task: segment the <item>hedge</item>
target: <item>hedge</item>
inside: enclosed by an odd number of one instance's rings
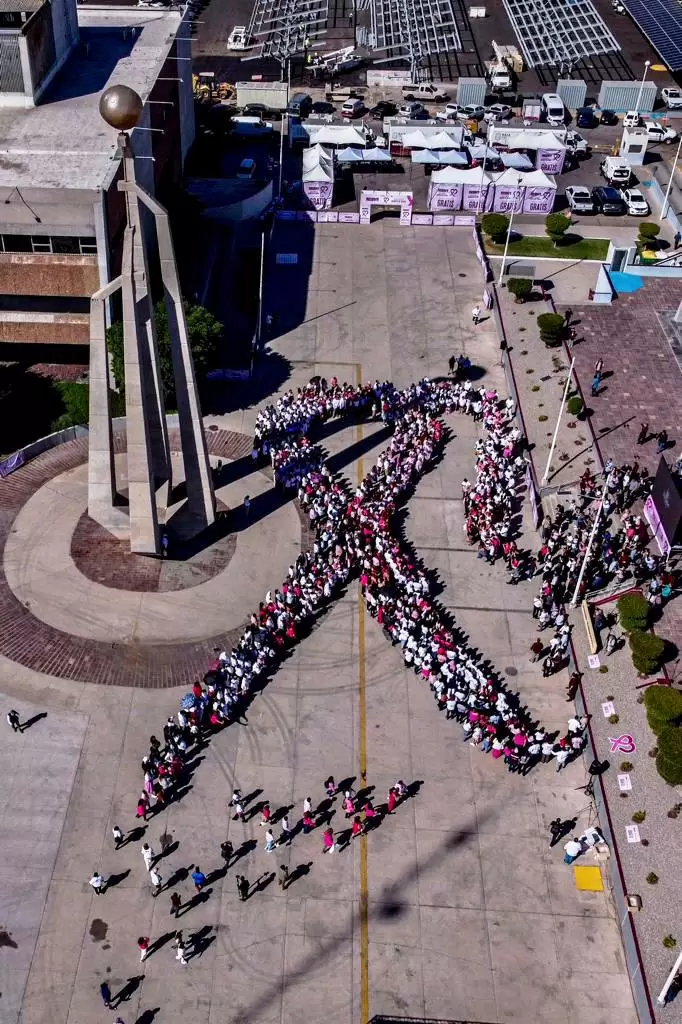
[[[648,602],[641,594],[631,593],[623,596],[617,602],[617,608],[620,624],[624,631],[628,632],[646,630],[648,622],[649,610]]]
[[[568,399],[567,408],[570,415],[579,416],[583,409],[583,403],[582,398],[578,395],[574,395]]]
[[[629,641],[633,665],[641,675],[651,675],[658,670],[665,647],[664,641],[653,633],[638,631],[633,631],[629,636]]]
[[[656,765],[659,775],[668,783],[672,785],[682,784],[682,730],[671,725],[665,727],[658,736],[658,753],[656,759]]]
[[[655,734],[659,734],[674,720],[682,716],[682,692],[667,686],[655,685],[647,688],[644,692],[644,702],[647,712],[647,719],[650,727]]]

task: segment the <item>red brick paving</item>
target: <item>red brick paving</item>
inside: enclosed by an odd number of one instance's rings
[[[0,653],[12,661],[39,672],[65,679],[109,685],[124,685],[145,688],[162,688],[186,684],[203,675],[216,647],[229,648],[238,641],[242,627],[194,643],[174,644],[140,644],[108,643],[76,637],[45,624],[17,599],[9,587],[0,562]],[[15,518],[25,503],[38,489],[56,476],[87,461],[87,438],[81,438],[47,451],[5,479],[0,479],[0,544],[2,550]],[[236,460],[251,452],[252,442],[250,436],[230,431],[207,432],[209,453]],[[302,550],[310,550],[313,539],[306,517],[300,512]],[[125,451],[124,435],[115,435],[116,451]],[[179,448],[177,431],[170,431],[171,448]]]
[[[674,460],[682,442],[682,374],[656,314],[676,309],[682,299],[682,282],[666,279],[645,279],[643,288],[635,292],[622,294],[609,305],[592,304],[573,308],[573,321],[581,321],[576,327],[578,338],[584,339],[574,349],[577,373],[587,406],[593,410],[591,421],[604,460],[612,457],[617,465],[637,461],[654,475],[660,460],[653,440],[642,446],[636,444],[641,422],[648,422],[651,433],[665,428],[675,447],[668,447],[666,457],[669,462]],[[663,618],[655,628],[682,651],[682,599],[678,598],[667,606]],[[596,397],[589,397],[595,360],[604,359],[604,369],[613,373],[604,382],[601,393]]]
[[[593,304],[574,308],[573,319],[578,320],[577,335],[584,340],[575,347],[576,368],[588,408],[593,410],[592,423],[604,460],[611,456],[618,465],[636,460],[654,474],[659,461],[654,440],[637,447],[636,440],[641,422],[648,422],[651,432],[665,428],[677,449],[682,439],[682,375],[656,314],[666,310],[675,310],[682,299],[682,283],[668,279],[645,279],[644,287],[636,292],[621,295],[610,305]],[[600,356],[604,361],[604,369],[613,373],[604,381],[600,394],[594,398],[589,397],[594,364]],[[676,449],[668,448],[668,459]]]

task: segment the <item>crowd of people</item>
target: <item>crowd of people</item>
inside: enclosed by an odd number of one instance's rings
[[[182,782],[186,757],[206,732],[216,731],[243,714],[255,688],[260,688],[283,654],[309,629],[317,612],[337,595],[353,573],[358,573],[368,608],[403,654],[404,659],[432,689],[441,709],[466,704],[464,735],[479,743],[484,751],[504,752],[509,768],[526,763],[516,753],[530,740],[533,726],[526,711],[481,664],[431,597],[429,578],[392,528],[391,520],[397,506],[442,448],[445,428],[438,415],[459,410],[484,423],[485,435],[476,445],[476,482],[466,483],[466,534],[485,550],[497,552],[510,537],[516,487],[526,466],[520,451],[521,436],[513,421],[513,403],[468,381],[424,379],[400,391],[387,381],[357,387],[316,377],[306,387],[288,392],[258,415],[252,460],[269,459],[279,485],[296,491],[316,537],[311,551],[298,555],[281,587],[267,593],[233,651],[221,651],[205,676],[183,700],[183,708],[164,725],[164,745],[152,736],[149,753],[143,758],[144,787],[138,802],[138,814],[144,817],[152,805],[167,803]],[[353,495],[330,472],[323,460],[323,450],[308,437],[317,422],[348,414],[381,420],[394,428],[390,442]]]
[[[546,516],[541,525],[541,546],[537,554],[537,561],[542,580],[541,592],[535,597],[533,613],[539,620],[539,628],[544,628],[555,618],[564,602],[571,600],[576,591],[580,598],[609,584],[641,586],[647,580],[654,596],[652,602],[660,604],[662,591],[669,595],[673,579],[649,547],[649,533],[644,518],[630,509],[636,499],[645,499],[651,490],[652,480],[637,464],[617,467],[609,460],[600,479],[587,469],[580,480],[580,494],[566,505],[558,504],[553,517]],[[589,553],[588,546],[596,516],[598,521]]]

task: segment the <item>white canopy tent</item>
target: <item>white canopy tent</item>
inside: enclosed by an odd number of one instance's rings
[[[512,152],[500,152],[499,158],[505,168],[509,168],[521,171],[530,171],[533,167],[533,163],[529,157],[524,153]]]
[[[492,176],[480,168],[460,167],[446,167],[441,170],[434,170],[430,178],[428,201],[429,209],[438,212],[450,212],[462,208],[475,211],[481,211],[488,208],[487,196],[493,192],[489,187],[492,181]]]
[[[340,146],[358,146],[365,147],[366,139],[363,133],[359,129],[349,125],[324,125],[317,130],[311,125],[306,125],[312,143],[318,144]]]
[[[331,204],[333,195],[334,175],[333,159],[330,151],[318,144],[302,152],[302,182],[303,192],[310,204],[316,209],[327,209]]]
[[[419,150],[411,154],[412,164],[450,164],[460,166],[468,166],[468,158],[466,154],[462,152],[454,150],[442,150],[438,151],[428,150]]]
[[[567,147],[551,132],[522,131],[504,140],[504,144],[509,149],[524,149],[535,150],[540,149],[550,151],[564,151]]]

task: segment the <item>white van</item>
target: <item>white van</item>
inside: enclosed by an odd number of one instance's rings
[[[613,185],[617,187],[625,187],[629,184],[631,176],[631,168],[629,162],[625,158],[617,156],[609,156],[600,163],[600,172],[609,185]]]
[[[542,111],[548,123],[554,126],[565,125],[566,113],[564,104],[561,98],[558,94],[547,93],[542,95],[541,100],[541,105]]]

